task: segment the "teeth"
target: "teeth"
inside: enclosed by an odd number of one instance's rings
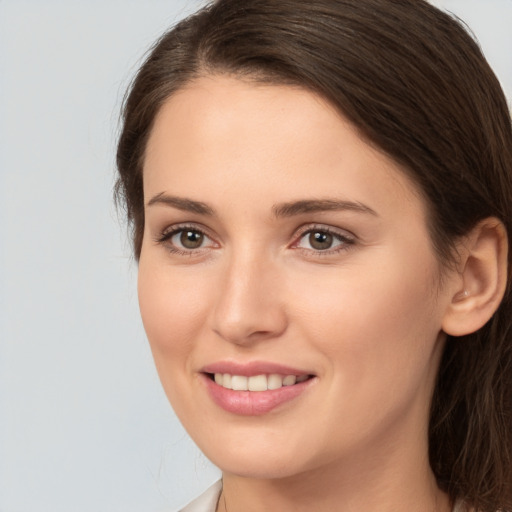
[[[287,375],[283,380],[283,386],[287,386],[294,385],[296,382],[296,376],[292,375]]]
[[[219,385],[227,389],[232,389],[238,391],[258,391],[275,390],[285,386],[289,386],[306,381],[309,375],[294,376],[296,375],[284,375],[276,374],[251,376],[251,377],[236,375],[216,373],[213,380]]]
[[[223,374],[222,377],[223,380],[221,385],[226,388],[228,389],[232,389],[232,376],[229,374]]]
[[[231,380],[231,386],[233,390],[240,391],[244,391],[248,390],[248,378],[244,376],[240,376],[234,375]]]
[[[248,390],[251,391],[264,391],[268,389],[267,386],[267,379],[266,375],[260,375],[256,376],[252,376],[248,378]]]
[[[281,388],[283,384],[283,377],[280,375],[276,374],[272,374],[268,376],[268,382],[267,386],[269,390],[273,390]]]

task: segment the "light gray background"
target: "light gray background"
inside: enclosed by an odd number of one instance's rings
[[[145,50],[164,29],[201,4],[197,1],[123,0],[0,0],[0,512],[147,512],[176,509],[217,478],[218,473],[194,447],[175,418],[161,390],[138,314],[136,295],[136,268],[112,203],[115,143],[119,106],[122,95]],[[512,91],[512,0],[440,0],[433,2],[459,14],[473,29],[511,97]]]

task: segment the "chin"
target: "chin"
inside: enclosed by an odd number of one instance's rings
[[[239,453],[225,454],[215,457],[215,455],[209,459],[224,473],[233,474],[245,478],[274,480],[288,478],[303,472],[308,469],[303,467],[293,456],[269,456],[269,453],[258,453],[260,454],[240,455]]]
[[[314,459],[311,454],[316,452],[303,440],[293,439],[268,430],[262,429],[251,433],[245,432],[240,435],[220,436],[214,441],[210,438],[205,443],[203,439],[193,439],[207,458],[224,472],[247,478],[266,479],[278,479],[290,477],[308,470],[313,469],[316,465]]]

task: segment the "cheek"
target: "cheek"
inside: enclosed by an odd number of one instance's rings
[[[141,257],[139,265],[138,284],[138,293],[141,315],[144,326],[155,360],[156,365],[159,370],[162,364],[183,365],[186,361],[185,356],[191,352],[204,325],[204,317],[208,302],[208,291],[204,283],[198,280],[189,280],[177,269],[156,264]]]
[[[315,279],[315,293],[307,286],[297,289],[293,295],[301,298],[298,310],[304,337],[314,344],[316,351],[323,354],[324,381],[330,384],[325,388],[324,399],[319,405],[318,416],[325,425],[343,425],[333,431],[341,446],[347,439],[364,441],[374,436],[376,427],[382,432],[403,423],[407,411],[416,410],[420,418],[427,418],[431,390],[438,363],[437,338],[439,331],[438,322],[433,314],[432,277],[404,275],[403,265],[379,270],[366,267],[345,269],[336,278]]]
[[[317,346],[331,362],[329,366],[335,379],[381,386],[399,387],[408,378],[415,379],[424,374],[440,330],[440,316],[435,304],[435,260],[423,258],[423,264],[409,265],[394,254],[383,254],[378,258],[372,258],[372,265],[362,262],[315,276],[314,280],[297,280],[292,296],[296,302],[297,321],[303,328],[308,339],[314,340]]]

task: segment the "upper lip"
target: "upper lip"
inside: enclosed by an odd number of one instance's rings
[[[295,368],[285,365],[277,363],[261,361],[253,361],[245,363],[242,363],[234,361],[219,361],[207,365],[202,368],[200,372],[213,374],[218,373],[226,373],[232,375],[246,376],[248,377],[265,374],[296,375],[294,376],[308,375],[312,375],[312,372],[307,371]]]

